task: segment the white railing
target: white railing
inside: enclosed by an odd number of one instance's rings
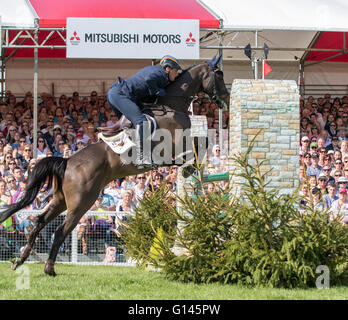
[[[116,254],[114,262],[104,262],[106,251],[104,244],[106,239],[104,235],[99,232],[93,230],[93,224],[89,227],[86,235],[88,244],[88,254],[79,253],[79,244],[78,233],[79,223],[66,239],[59,251],[56,262],[62,263],[92,265],[104,265],[135,266],[135,261],[131,259],[123,249],[116,245],[115,238],[111,232],[110,237],[112,241],[109,246],[117,248]],[[25,244],[26,240],[24,234],[17,231],[7,232],[5,234],[11,242],[12,246],[15,246],[15,251],[14,255],[18,257],[21,249]],[[30,262],[46,261],[48,257],[49,251],[40,249],[43,244],[39,235],[39,241],[35,242],[34,251],[29,257],[27,261]],[[122,221],[122,217],[128,217],[134,214],[130,212],[118,211],[89,211],[82,217],[105,216],[117,216]],[[44,210],[22,210],[19,212],[27,213],[36,216],[40,215]],[[1,249],[0,247],[0,261],[4,261],[8,260],[8,257],[2,256]],[[53,234],[58,225],[55,225],[52,230],[46,230],[47,234]],[[66,215],[68,211],[64,211],[60,216]],[[57,218],[56,218],[50,223],[54,223]],[[52,240],[49,245],[49,248],[52,244]],[[44,232],[44,228],[40,233]],[[69,243],[68,247],[65,243]]]

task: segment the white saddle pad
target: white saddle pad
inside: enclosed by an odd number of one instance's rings
[[[116,135],[111,137],[105,137],[101,131],[98,135],[98,138],[105,142],[116,154],[121,154],[127,151],[135,145],[130,136],[128,129],[125,129]],[[150,122],[152,121],[154,125],[154,129],[151,138],[153,138],[155,134],[157,125],[155,119],[149,115],[145,115],[148,121]]]

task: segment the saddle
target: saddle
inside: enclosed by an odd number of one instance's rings
[[[99,127],[98,130],[101,133],[106,137],[111,137],[118,134],[119,133],[124,129],[126,128],[130,128],[133,126],[130,120],[128,120],[123,114],[121,117],[116,123],[113,127]]]
[[[103,136],[108,138],[114,136],[118,134],[124,129],[129,128],[127,129],[134,128],[134,127],[131,122],[131,121],[127,119],[123,114],[113,127],[100,127],[99,126],[98,131],[103,134]],[[146,104],[144,103],[141,107],[141,109],[144,114],[151,125],[151,133],[153,134],[156,129],[156,122],[154,118],[154,115],[152,111],[154,110],[158,111],[159,110],[163,112],[163,115],[167,113],[166,109],[163,107],[159,109],[155,109],[153,108],[153,104]]]

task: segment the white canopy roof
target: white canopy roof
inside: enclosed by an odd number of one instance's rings
[[[24,28],[32,28],[35,26],[34,21],[37,16],[29,1],[23,0],[0,0],[0,13],[2,25],[7,27]]]
[[[261,0],[236,1],[230,0],[200,0],[200,2],[210,9],[223,20],[223,24],[225,28],[241,29],[266,29],[289,30],[335,31],[348,31],[348,21],[347,17],[348,7],[348,2],[345,0],[333,0],[329,1],[325,0]]]
[[[263,47],[265,42],[270,49],[268,60],[279,61],[296,61],[304,56],[306,47],[307,49],[319,31],[348,31],[348,21],[347,17],[348,7],[348,2],[345,0],[333,0],[329,2],[326,0],[250,0],[246,1],[224,0],[199,0],[210,12],[223,21],[223,45],[233,47],[238,46],[244,48],[249,42],[252,47],[256,46],[255,33],[256,29],[258,34],[257,40],[258,47]],[[224,52],[224,60],[248,60],[244,53],[244,50],[230,50],[226,49]],[[212,37],[208,37],[200,42],[201,46],[213,46],[219,45],[217,39]],[[256,57],[262,57],[264,52],[259,50],[255,53]]]

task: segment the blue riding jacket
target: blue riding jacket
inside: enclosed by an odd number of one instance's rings
[[[165,96],[165,90],[164,88],[168,86],[169,82],[168,75],[165,71],[161,66],[149,66],[142,69],[132,76],[124,80],[120,78],[118,82],[113,83],[113,87],[118,87],[119,92],[130,98],[133,101],[138,104],[145,98],[151,96]]]

